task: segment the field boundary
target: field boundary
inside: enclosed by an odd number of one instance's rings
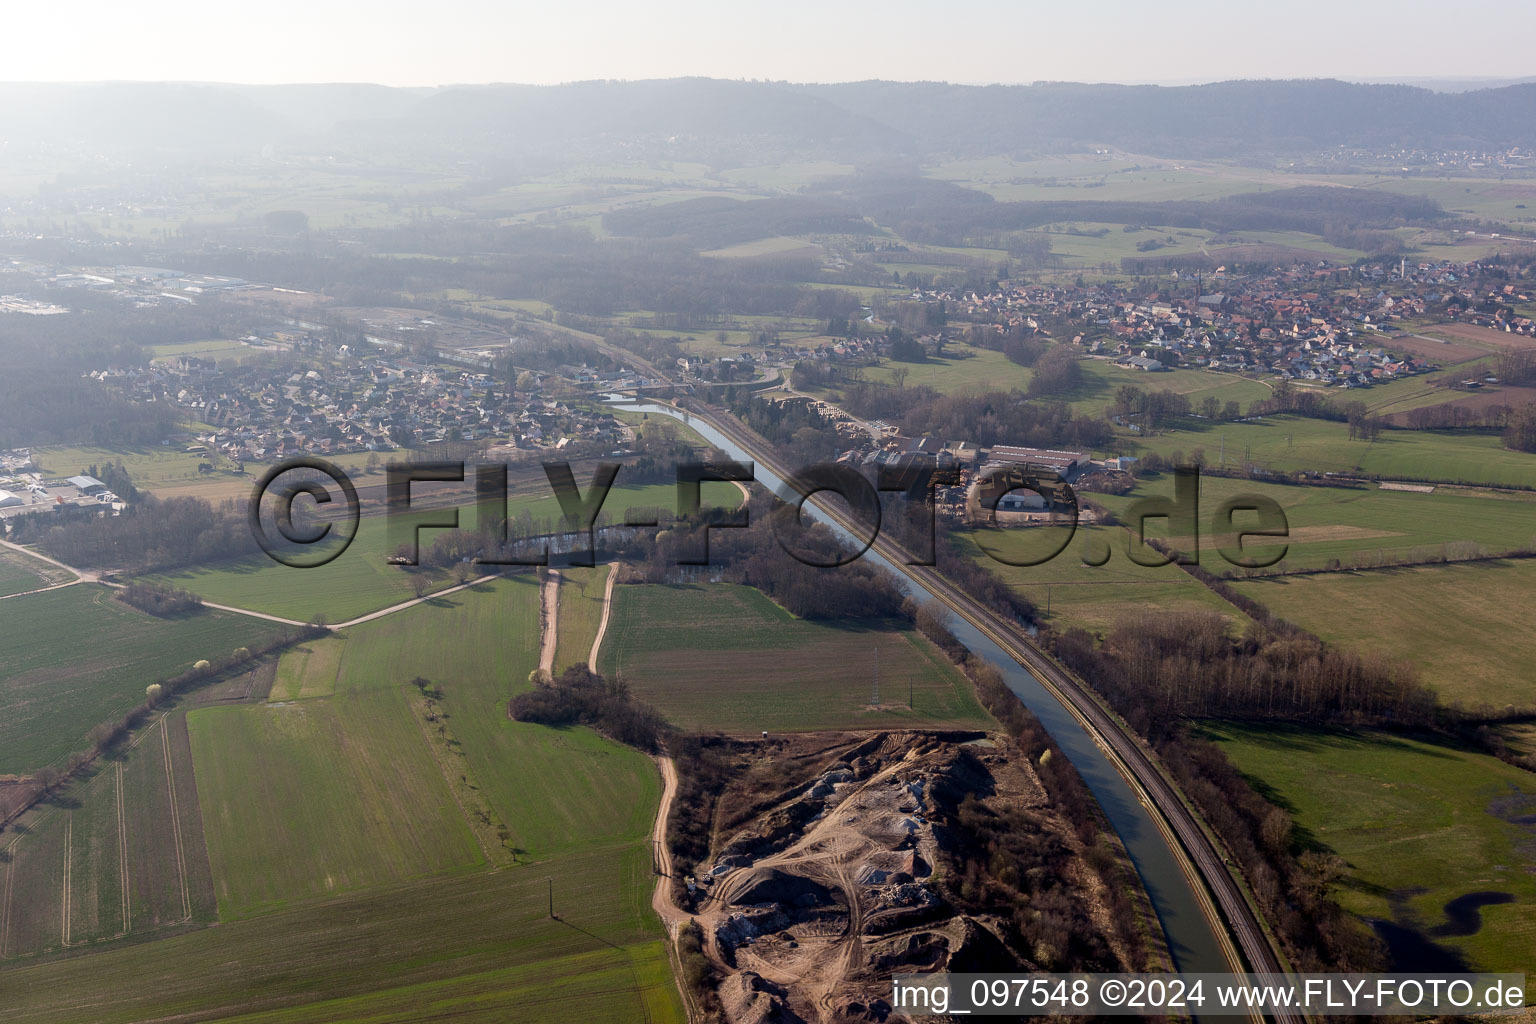
[[[61,926],[61,943],[67,949],[71,944],[70,920],[72,911],[72,872],[71,868],[72,850],[73,811],[66,812],[65,831]]]
[[[559,596],[561,577],[556,570],[547,570],[541,585],[540,616],[541,628],[539,669],[552,675],[556,655]]]
[[[6,877],[3,889],[0,893],[0,959],[9,959],[8,953],[12,903],[12,894],[15,869],[15,856],[12,852],[5,863]],[[4,849],[9,852],[16,846],[14,841]]]
[[[159,724],[162,738],[162,745],[171,816],[179,886],[183,912],[182,922],[189,921],[192,916],[191,900],[188,885],[181,824],[180,808],[175,785],[168,729],[166,723],[169,715],[161,716]]]
[[[425,695],[413,696],[407,692],[406,697],[409,713],[417,725],[434,763],[472,835],[485,858],[486,863],[493,869],[507,866],[505,846],[499,842],[492,844],[485,833],[496,835],[495,829],[506,826],[495,814],[493,807],[483,798],[478,801],[477,814],[472,814],[461,795],[461,785],[470,787],[472,792],[483,793],[477,782],[458,783],[454,781],[455,770],[445,759],[452,750],[447,744],[434,741],[427,726],[425,711],[419,704],[427,699]],[[467,761],[457,767],[457,773],[467,779],[473,773]],[[444,731],[445,740],[456,739],[448,728],[440,723]],[[512,864],[516,863],[515,854],[511,859]]]
[[[615,586],[620,568],[620,563],[614,563],[611,567],[606,581],[603,602],[603,610],[588,658],[588,666],[595,672],[597,668],[599,654],[608,626],[612,608],[612,603]]]
[[[121,890],[122,927],[118,937],[127,934],[130,929],[130,893],[128,837],[123,781],[123,762],[120,758],[116,763],[115,782],[117,815],[118,819],[119,859]]]

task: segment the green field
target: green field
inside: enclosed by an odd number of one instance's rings
[[[8,548],[0,550],[0,597],[28,592],[74,579],[74,575],[53,565]]]
[[[820,254],[821,248],[813,243],[798,238],[782,236],[774,236],[702,252],[701,255],[718,258],[746,258],[770,255],[782,255],[787,253],[806,254]]]
[[[210,602],[248,609],[299,621],[309,621],[318,615],[335,624],[414,598],[414,579],[424,575],[433,591],[453,583],[448,573],[425,567],[413,569],[389,565],[387,559],[393,553],[386,521],[382,516],[363,516],[359,522],[357,534],[350,547],[332,561],[318,568],[300,569],[280,564],[263,554],[150,576],[151,580],[192,591]],[[425,532],[424,547],[432,543],[432,533]]]
[[[1213,572],[1240,572],[1217,554],[1216,547],[1231,540],[1214,533],[1215,516],[1223,500],[1252,494],[1269,497],[1281,506],[1288,523],[1287,553],[1279,568],[1325,567],[1336,558],[1344,566],[1381,564],[1385,560],[1426,560],[1466,547],[1496,554],[1530,545],[1536,537],[1536,507],[1529,495],[1442,488],[1430,494],[1379,489],[1372,485],[1356,488],[1285,485],[1202,475],[1200,493],[1201,565]],[[1141,479],[1135,492],[1126,496],[1092,495],[1093,499],[1126,520],[1140,496],[1172,496],[1174,488],[1172,473]],[[1244,550],[1258,555],[1279,553],[1260,537],[1244,541]],[[1166,520],[1148,520],[1148,537],[1169,537]],[[1251,521],[1240,514],[1234,519],[1239,526]],[[1180,537],[1181,546],[1188,548],[1190,538]]]
[[[1066,394],[1049,396],[1049,400],[1066,402],[1082,414],[1098,417],[1113,400],[1116,391],[1127,383],[1147,391],[1166,390],[1188,395],[1196,409],[1209,396],[1223,404],[1236,400],[1245,412],[1250,403],[1270,396],[1270,387],[1259,381],[1230,374],[1194,369],[1149,373],[1119,366],[1102,358],[1079,360],[1082,382]],[[957,343],[950,346],[952,356],[913,363],[889,361],[860,370],[866,379],[892,385],[897,370],[907,370],[906,386],[926,385],[942,392],[1027,390],[1033,371],[1009,360],[1000,352]]]
[[[1051,528],[971,529],[958,525],[950,529],[956,549],[985,567],[1036,605],[1041,617],[1059,630],[1076,627],[1105,632],[1128,612],[1152,606],[1160,611],[1211,610],[1241,621],[1245,616],[1175,565],[1145,567],[1131,561],[1126,552],[1126,530],[1111,526],[1081,526],[1061,554],[1037,566],[1008,565],[998,558],[1019,562],[1041,558],[1062,542],[1062,532]],[[1084,555],[1101,556],[1106,547],[1110,552],[1109,561],[1097,566],[1084,563]]]
[[[0,773],[26,773],[87,746],[86,734],[95,726],[143,701],[147,684],[184,672],[200,659],[216,657],[272,638],[284,627],[261,620],[207,609],[178,620],[157,618],[119,602],[107,588],[92,584],[81,585],[0,601],[0,703],[7,711],[0,719]]]
[[[278,563],[263,554],[150,576],[153,580],[192,591],[208,601],[306,622],[320,615],[334,625],[415,598],[414,582],[423,576],[431,592],[454,584],[449,573],[428,567],[408,568],[388,564],[397,539],[409,538],[409,530],[401,532],[384,516],[364,515],[352,544],[331,562],[317,568],[299,569]],[[597,524],[622,523],[627,509],[658,509],[667,514],[676,509],[676,484],[615,485],[604,504]],[[547,482],[541,481],[508,497],[508,516],[515,526],[544,532],[561,529],[561,508]],[[717,483],[703,487],[703,502],[734,506],[740,503],[740,493],[733,485]],[[466,497],[460,510],[461,528],[475,530],[478,519],[472,497]],[[420,533],[420,550],[425,553],[443,531],[428,529]],[[591,480],[578,474],[578,486],[585,495]]]
[[[1337,895],[1345,908],[1366,918],[1383,919],[1427,931],[1445,921],[1444,903],[1475,892],[1509,893],[1513,901],[1481,908],[1481,929],[1466,937],[1438,936],[1434,940],[1463,953],[1474,969],[1525,973],[1536,941],[1536,832],[1529,819],[1536,806],[1536,778],[1489,756],[1385,734],[1320,731],[1265,726],[1207,725],[1204,729],[1244,773],[1262,783],[1277,802],[1291,810],[1304,842],[1330,849],[1348,864],[1348,875]]]
[[[615,566],[599,566],[592,568],[561,568],[558,594],[557,641],[555,660],[555,674],[572,664],[587,661],[602,617],[603,600],[609,573],[615,570]]]
[[[948,394],[970,391],[1025,389],[1032,374],[1031,370],[1007,359],[1001,352],[959,344],[951,344],[953,358],[932,358],[920,363],[889,361],[873,366],[860,368],[863,375],[868,380],[889,384],[894,384],[893,374],[900,370],[907,371],[906,386],[927,386]]]
[[[90,466],[101,466],[108,462],[124,465],[136,488],[157,491],[208,483],[208,476],[197,471],[202,456],[185,451],[185,445],[160,446],[76,447],[46,447],[33,450],[33,461],[45,475],[63,477],[86,472]],[[252,486],[254,480],[246,480],[245,487]]]
[[[195,924],[210,920],[217,893],[220,927],[156,942],[105,945],[89,959],[92,988],[51,981],[80,975],[81,963],[0,963],[9,1021],[134,1021],[152,1017],[308,1022],[397,1020],[446,1015],[470,1021],[564,1020],[683,1022],[682,1009],[648,898],[653,879],[646,843],[661,787],[650,759],[585,731],[525,725],[507,719],[506,697],[527,686],[537,640],[537,588],[532,574],[483,584],[301,647],[283,659],[270,703],[206,704],[187,715],[196,752],[195,786],[187,737],[173,738],[183,836],[208,837]],[[82,838],[112,832],[112,806],[100,811],[99,795],[115,796],[115,779],[107,774],[72,792],[74,823],[59,812],[29,833],[0,869],[25,872],[27,891],[52,894],[52,901],[24,900],[12,918],[13,953],[59,945],[65,845],[83,903],[69,918],[102,933],[121,894],[112,888],[111,850]],[[129,828],[129,864],[147,860],[134,842],[169,841],[166,791],[153,791],[153,775],[134,771],[156,738],[151,729],[123,765],[126,803],[162,817],[155,830]],[[468,816],[482,805],[506,827],[511,854],[489,866]],[[181,901],[179,887],[163,888],[174,856],[160,848],[142,906]],[[429,676],[439,701],[430,720],[411,678]],[[559,920],[545,914],[551,880]],[[140,913],[136,888],[129,914]]]
[[[794,618],[755,589],[735,584],[667,586],[631,585],[616,587],[609,626],[599,658],[602,673],[621,678],[638,698],[652,704],[681,728],[738,732],[907,727],[989,728],[993,722],[977,704],[969,683],[936,648],[914,632],[886,624],[827,624]],[[872,707],[876,651],[879,657],[880,707]]]
[[[1435,687],[1444,702],[1458,702],[1472,709],[1483,705],[1536,707],[1536,639],[1528,631],[1529,608],[1536,595],[1536,562],[1521,560],[1287,577],[1235,583],[1241,592],[1264,603],[1272,612],[1336,643],[1415,664],[1423,681]]]
[[[253,357],[262,351],[232,339],[209,339],[211,340],[153,345],[149,348],[154,361],[166,362],[185,357],[192,357],[205,360],[213,360],[221,367],[230,362],[237,363]]]
[[[392,616],[347,629],[344,641],[327,639],[307,646],[321,653],[288,652],[278,668],[282,695],[346,695],[393,688],[421,676],[442,690],[449,732],[457,742],[467,774],[525,858],[541,859],[594,844],[635,841],[648,833],[660,783],[652,764],[636,751],[608,742],[586,729],[554,729],[508,720],[507,699],[528,687],[528,676],[537,665],[538,602],[536,577],[528,574],[485,583]],[[343,644],[339,651],[323,650],[331,643]]]
[[[290,703],[198,709],[187,716],[222,921],[270,909],[288,901],[481,865],[485,860],[430,751],[399,685],[364,693]]]
[[[1086,359],[1079,362],[1084,381],[1070,393],[1058,398],[1069,402],[1080,414],[1099,416],[1113,402],[1115,393],[1121,386],[1130,385],[1146,391],[1170,391],[1188,396],[1192,406],[1197,412],[1206,398],[1213,398],[1223,405],[1229,401],[1236,401],[1245,412],[1251,402],[1269,397],[1271,391],[1266,383],[1234,374],[1196,369],[1182,369],[1150,373],[1119,365],[1103,359]]]
[[[8,1022],[122,1024],[175,1015],[195,1020],[281,1021],[285,1024],[353,1024],[448,1017],[477,1024],[512,1021],[559,1024],[575,1019],[604,1024],[681,1024],[684,1017],[654,916],[649,910],[650,856],[642,843],[580,852],[534,869],[467,873],[390,884],[154,942],[110,947],[81,960],[0,965]],[[553,880],[558,921],[547,917],[548,879]],[[91,984],[79,984],[82,967],[88,964]]]
[[[1216,465],[1223,450],[1228,466],[1241,467],[1245,459],[1268,468],[1285,471],[1362,472],[1387,478],[1422,479],[1536,488],[1536,455],[1507,449],[1497,435],[1464,432],[1384,430],[1376,441],[1350,440],[1346,423],[1275,415],[1259,421],[1204,424],[1169,430],[1128,443],[1129,454],[1182,452],[1187,456],[1202,448],[1210,465]]]
[[[68,802],[40,805],[0,840],[0,920],[13,923],[7,934],[0,937],[0,953],[13,959],[62,948],[66,917],[70,947],[213,921],[214,903],[183,717],[173,713],[144,730],[136,746],[98,762],[88,779],[72,788]],[[66,857],[69,883],[64,884]]]

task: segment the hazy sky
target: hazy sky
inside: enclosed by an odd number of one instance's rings
[[[1526,0],[1295,0],[1261,5],[1253,0],[1097,0],[929,2],[910,0],[712,0],[587,0],[574,4],[468,0],[375,0],[363,4],[323,0],[268,0],[253,4],[195,0],[156,0],[148,5],[111,0],[9,0],[4,5],[6,53],[0,76],[14,81],[123,79],[270,82],[363,81],[408,86],[491,81],[543,83],[599,78],[648,78],[684,75],[822,82],[878,78],[967,82],[1092,81],[1203,81],[1242,77],[1512,77],[1536,74],[1526,47],[1507,43],[1536,36],[1536,4]]]

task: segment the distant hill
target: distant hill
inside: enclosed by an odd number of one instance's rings
[[[673,159],[764,160],[786,153],[863,162],[924,159],[947,154],[1041,153],[1096,145],[1165,156],[1211,157],[1304,154],[1336,146],[1478,149],[1536,146],[1536,82],[1450,92],[1397,84],[1355,84],[1333,80],[1239,81],[1187,86],[1046,83],[1024,86],[974,86],[876,81],[830,85],[676,79],[632,82],[586,82],[555,86],[497,85],[410,89],[341,84],[274,86],[132,83],[0,84],[0,134],[8,144],[169,158],[237,155],[275,146],[297,151],[334,151],[368,159],[429,156],[483,158],[578,157],[628,152]]]

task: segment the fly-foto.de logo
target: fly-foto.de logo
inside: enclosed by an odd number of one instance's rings
[[[855,561],[877,543],[893,502],[909,528],[893,540],[894,554],[907,565],[933,565],[940,525],[938,493],[961,483],[955,470],[921,459],[878,470],[873,479],[845,463],[818,463],[791,474],[780,504],[765,518],[783,551],[808,565],[831,568]],[[1240,494],[1224,498],[1202,524],[1199,468],[1181,465],[1173,472],[1173,495],[1140,497],[1119,518],[1125,527],[1125,556],[1140,566],[1199,565],[1203,524],[1219,558],[1248,570],[1273,565],[1286,556],[1289,525],[1280,503],[1262,494]],[[966,513],[942,518],[947,529],[968,533],[988,558],[1012,566],[1040,566],[1066,552],[1084,518],[1075,490],[1057,474],[1013,466],[987,467],[968,482]],[[276,561],[295,568],[319,567],[339,557],[355,538],[363,510],[356,486],[342,469],[322,459],[300,458],[273,466],[259,481],[248,505],[248,520],[259,546]],[[412,565],[419,563],[421,530],[461,530],[460,508],[414,504],[413,484],[474,482],[478,541],[475,560],[486,565],[547,565],[550,557],[548,541],[513,536],[508,513],[508,464],[456,462],[388,463],[384,504],[392,561]],[[748,485],[757,479],[752,461],[678,462],[675,473],[677,519],[702,521],[700,551],[677,564],[709,565],[708,537],[711,530],[752,528],[750,508],[704,504],[703,485],[711,481]],[[584,492],[568,462],[544,462],[541,467],[561,512],[559,532],[585,541],[570,553],[574,564],[592,564],[600,517],[624,466],[616,462],[598,462]],[[806,504],[819,494],[841,499],[821,506],[821,514],[840,527],[851,546],[832,559],[800,541],[815,521]],[[626,508],[621,525],[636,529],[661,527],[656,509]],[[1103,566],[1113,555],[1105,543],[1081,556],[1087,566]],[[1005,524],[1022,494],[1036,513],[1011,526]],[[1003,538],[1036,536],[1041,542],[1024,553]],[[1154,541],[1152,525],[1161,524],[1164,541]]]

